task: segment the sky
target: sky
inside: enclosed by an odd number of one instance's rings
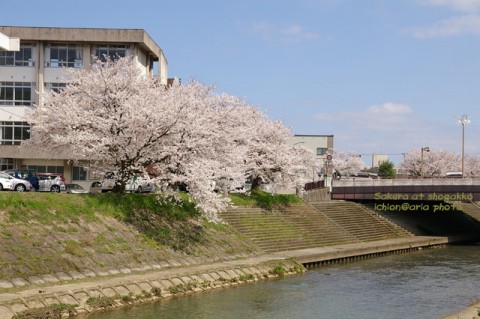
[[[168,61],[169,77],[180,78],[183,83],[193,80],[216,87],[216,91],[244,98],[247,102],[265,111],[270,118],[281,121],[291,128],[293,134],[307,135],[334,135],[334,150],[339,151],[353,151],[367,158],[372,154],[387,154],[394,163],[400,162],[405,152],[423,147],[461,152],[463,126],[458,123],[459,116],[468,115],[471,122],[464,127],[465,154],[480,155],[480,0],[194,0],[80,1],[22,0],[20,9],[18,0],[0,0],[0,25],[11,26],[144,29],[163,50]]]

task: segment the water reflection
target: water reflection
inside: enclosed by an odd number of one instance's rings
[[[264,281],[260,283],[161,301],[127,309],[116,310],[108,313],[90,315],[87,319],[124,319],[137,318],[141,319],[174,318],[230,318],[234,319],[253,318],[327,318],[384,319],[429,318],[436,319],[446,314],[460,310],[468,306],[471,302],[480,298],[480,292],[477,288],[480,283],[480,246],[452,246],[378,258],[342,265],[313,269],[304,274],[277,280]]]

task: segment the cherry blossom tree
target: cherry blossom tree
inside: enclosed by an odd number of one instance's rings
[[[332,161],[334,169],[342,176],[347,176],[354,175],[358,172],[365,168],[365,165],[361,158],[362,157],[354,152],[339,151],[334,153],[332,157]]]
[[[446,150],[439,150],[431,149],[423,152],[423,164],[422,161],[422,152],[420,148],[416,149],[413,149],[405,153],[404,159],[401,165],[401,169],[408,172],[412,176],[421,176],[423,171],[423,177],[440,177],[444,176],[446,172],[457,171],[461,171],[461,155],[457,153]]]
[[[71,154],[71,161],[88,160],[91,168],[104,171],[113,170],[117,172],[120,191],[124,191],[126,184],[133,175],[145,173],[147,168],[156,175],[155,179],[165,192],[178,190],[179,186],[184,187],[201,210],[212,220],[216,220],[216,212],[228,205],[228,198],[216,190],[227,191],[236,185],[242,185],[248,175],[258,182],[294,187],[302,183],[302,172],[309,171],[315,158],[303,149],[287,145],[292,133],[282,123],[271,120],[262,112],[241,99],[225,94],[216,94],[213,88],[194,82],[183,85],[176,83],[168,88],[142,73],[133,60],[121,57],[118,61],[96,61],[91,70],[67,69],[68,86],[58,92],[47,92],[40,104],[31,110],[27,120],[32,124],[32,139],[24,143],[29,146],[43,148],[47,145],[50,150]]]
[[[270,120],[262,113],[255,111],[251,115],[246,124],[250,125],[249,134],[245,135],[246,139],[238,142],[245,148],[245,167],[252,181],[252,188],[256,188],[262,184],[272,184],[273,191],[287,187],[303,185],[307,179],[311,181],[311,168],[315,166],[315,158],[312,152],[300,146],[293,146],[288,143],[292,137],[291,131],[280,122]],[[298,179],[299,176],[303,176],[303,179]]]
[[[476,177],[480,176],[480,157],[466,154],[465,159],[465,166],[464,170],[465,174],[465,177]]]

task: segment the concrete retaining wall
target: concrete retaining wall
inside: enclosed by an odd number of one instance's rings
[[[313,202],[326,201],[330,200],[330,194],[326,188],[320,188],[322,189],[317,189],[305,192],[305,193],[301,195],[302,199],[307,202]]]
[[[294,274],[305,269],[293,261],[284,260],[270,262],[252,266],[234,267],[230,268],[226,266],[222,269],[200,272],[192,274],[182,274],[166,277],[149,274],[148,276],[136,276],[134,280],[126,280],[121,277],[113,278],[97,286],[94,282],[79,283],[59,286],[54,289],[45,288],[45,291],[41,287],[35,290],[23,291],[16,293],[3,294],[0,300],[0,319],[10,319],[17,313],[29,311],[46,311],[49,306],[62,304],[67,305],[74,305],[74,314],[83,314],[106,309],[120,307],[188,294],[197,293],[213,289],[224,288],[280,276],[286,274]]]

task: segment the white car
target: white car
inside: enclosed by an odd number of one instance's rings
[[[3,172],[0,172],[0,191],[5,190],[12,190],[21,192],[25,191],[29,191],[33,188],[32,187],[31,183],[25,180],[13,177]]]
[[[131,180],[126,185],[126,191],[129,192],[143,193],[144,192],[150,192],[154,191],[154,183],[148,178],[140,176],[135,176],[131,178]]]
[[[155,187],[154,183],[148,177],[138,176],[132,176],[132,178],[126,183],[125,188],[125,192],[134,192],[139,193],[150,192],[154,191]],[[102,192],[106,192],[113,191],[117,181],[116,172],[107,172],[103,181],[102,182]]]

